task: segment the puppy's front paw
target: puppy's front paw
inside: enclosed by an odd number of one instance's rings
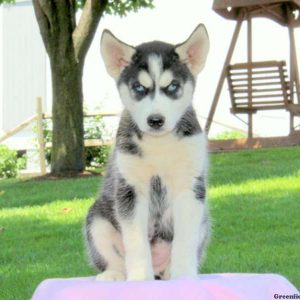
[[[130,281],[143,281],[154,280],[154,276],[153,272],[135,271],[133,272],[129,272],[127,276],[127,280]]]
[[[96,278],[97,281],[125,281],[126,279],[125,274],[119,271],[111,270],[107,270],[102,273],[97,275]]]
[[[169,275],[171,279],[174,279],[183,276],[196,276],[197,274],[197,268],[195,267],[176,266],[175,266],[174,266],[170,268],[170,273]]]

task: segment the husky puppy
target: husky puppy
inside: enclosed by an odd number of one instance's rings
[[[116,137],[116,143],[110,159],[101,194],[89,210],[86,220],[86,238],[89,255],[94,266],[101,272],[96,279],[103,280],[146,280],[175,278],[179,276],[196,274],[208,239],[210,229],[206,193],[207,161],[206,138],[198,122],[192,103],[197,75],[204,67],[209,47],[208,36],[204,25],[200,24],[185,42],[175,45],[157,41],[142,44],[136,47],[131,46],[119,40],[108,30],[104,31],[101,40],[101,52],[108,73],[115,79],[124,107]]]

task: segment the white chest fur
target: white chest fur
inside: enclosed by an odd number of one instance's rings
[[[169,193],[177,193],[184,190],[192,188],[194,178],[201,175],[205,172],[207,159],[206,154],[206,138],[204,134],[200,133],[189,137],[183,138],[179,138],[173,134],[157,137],[146,135],[140,140],[136,139],[135,142],[141,150],[142,156],[126,154],[119,152],[117,154],[117,165],[119,170],[129,184],[133,185],[140,193],[147,194],[150,181],[153,176],[160,176]]]

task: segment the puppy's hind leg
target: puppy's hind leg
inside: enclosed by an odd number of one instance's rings
[[[97,276],[97,280],[102,281],[113,281],[126,280],[125,260],[124,259],[124,247],[122,241],[121,235],[113,226],[110,222],[103,218],[96,216],[93,220],[87,227],[87,238],[88,246],[92,263],[96,266],[98,270],[103,271]]]

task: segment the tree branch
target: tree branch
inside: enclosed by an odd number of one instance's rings
[[[51,31],[50,26],[51,28],[49,17],[46,12],[44,8],[39,1],[40,0],[33,0],[33,5],[36,17],[39,27],[42,38],[47,52],[49,53],[49,48],[50,48],[49,44],[51,39]]]
[[[50,28],[52,28],[54,24],[53,24],[55,21],[55,8],[53,4],[53,1],[42,0],[38,0],[40,6],[47,18],[50,24]],[[37,0],[33,0],[34,2]]]
[[[75,0],[69,0],[70,9],[71,17],[70,15],[71,21],[71,27],[73,28],[73,32],[76,27],[76,5]]]
[[[108,0],[86,0],[82,12],[79,22],[72,35],[74,48],[77,61],[82,62],[89,47],[91,43],[104,10],[105,10]]]

